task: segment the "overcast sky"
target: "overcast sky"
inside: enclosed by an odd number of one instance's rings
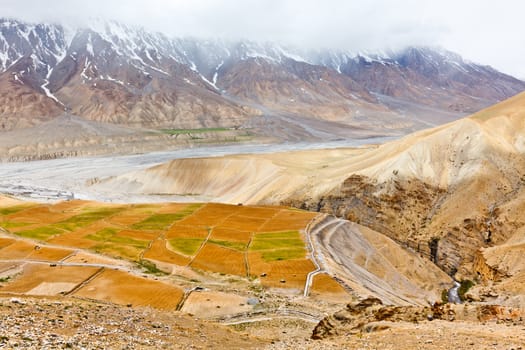
[[[521,0],[285,0],[47,0],[0,0],[1,9],[0,16],[16,17],[31,21],[53,21],[66,22],[70,25],[82,24],[88,18],[99,17],[142,26],[171,35],[209,37],[244,38],[310,47],[332,47],[356,51],[395,48],[407,45],[437,45],[456,52],[475,62],[491,65],[498,69],[525,79],[525,1]]]

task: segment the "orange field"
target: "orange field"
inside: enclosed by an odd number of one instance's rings
[[[219,227],[241,231],[247,231],[251,232],[258,231],[261,226],[265,224],[268,219],[264,218],[248,217],[239,215],[235,214],[237,215],[232,215],[227,218],[221,223],[217,226]]]
[[[232,241],[248,243],[251,239],[252,233],[248,231],[240,231],[232,229],[221,227],[217,227],[212,230],[210,239],[219,240]]]
[[[107,219],[106,222],[116,225],[127,227],[142,221],[152,215],[152,211],[147,211],[143,209],[132,209],[122,213],[118,214]]]
[[[161,282],[134,276],[122,271],[105,269],[101,274],[77,291],[74,295],[80,297],[106,301],[121,305],[148,306],[160,309],[175,310],[182,299],[183,292],[180,288]]]
[[[212,227],[217,225],[227,217],[239,211],[241,207],[223,204],[209,203],[200,208],[195,214],[187,217],[179,221],[178,224],[182,225],[191,226]]]
[[[291,210],[282,210],[275,215],[272,219],[268,220],[264,226],[259,230],[262,232],[285,231],[288,230],[297,230],[304,229],[307,225],[317,214],[315,213],[301,211]]]
[[[271,287],[304,289],[307,274],[315,269],[315,267],[311,261],[307,259],[281,260],[268,262],[264,260],[259,252],[250,252],[248,255],[250,269],[250,273],[255,276],[259,276],[263,286]]]
[[[259,218],[268,219],[272,217],[278,213],[282,208],[276,207],[254,206],[242,206],[236,214],[247,217]]]
[[[189,205],[185,203],[163,203],[165,204],[155,205],[156,212],[160,214],[177,213],[187,208]]]
[[[223,247],[213,244],[207,243],[197,255],[191,265],[193,267],[203,270],[242,276],[246,276],[247,272],[245,267],[244,254],[235,250]]]
[[[54,283],[58,283],[67,284],[69,291],[79,284],[83,282],[97,272],[100,268],[92,267],[83,267],[57,266],[53,267],[49,265],[37,264],[26,264],[23,269],[23,273],[17,277],[11,282],[0,289],[0,293],[10,293],[31,294],[32,290],[38,287],[42,284],[52,285]]]
[[[151,248],[145,252],[143,258],[177,265],[181,266],[185,266],[189,264],[190,258],[187,257],[167,249],[167,244],[166,240],[162,239],[157,239],[151,244]]]
[[[31,260],[46,261],[52,262],[59,261],[64,259],[73,253],[73,250],[69,249],[57,248],[42,246],[38,249],[34,249],[26,258]]]
[[[17,204],[15,208],[2,208],[4,214],[0,225],[22,237],[71,248],[65,249],[43,247],[35,250],[36,243],[13,242],[9,239],[0,239],[0,256],[4,259],[29,259],[47,261],[59,261],[72,254],[72,249],[85,249],[108,256],[134,262],[144,259],[175,265],[192,267],[198,270],[241,276],[266,274],[261,280],[264,286],[302,289],[307,273],[314,269],[313,264],[306,258],[307,254],[304,238],[301,232],[316,214],[282,207],[250,206],[240,206],[211,203],[205,204],[193,204],[179,203],[118,205],[75,200],[56,204],[21,206]]]
[[[54,223],[59,221],[64,220],[73,215],[71,212],[67,213],[62,211],[58,211],[50,205],[45,206],[31,207],[31,208],[17,212],[8,216],[7,218],[15,222],[36,223]]]
[[[314,276],[313,279],[312,285],[310,290],[312,294],[319,294],[323,295],[327,294],[335,294],[348,295],[345,289],[336,281],[330,276],[325,273],[321,273]]]
[[[63,212],[75,211],[79,211],[83,209],[85,207],[90,205],[97,204],[97,203],[89,201],[77,200],[72,200],[70,201],[65,201],[54,204],[53,205],[53,209],[58,212],[65,211]]]
[[[116,266],[126,266],[130,264],[125,261],[119,260],[114,259],[100,255],[81,251],[78,251],[64,260],[65,263],[74,263],[97,264],[102,264]]]
[[[15,242],[15,240],[11,238],[1,237],[0,238],[0,249],[1,249],[8,246],[9,245]]]
[[[177,238],[201,238],[203,239],[207,237],[209,232],[208,228],[199,226],[192,226],[182,225],[178,223],[171,226],[169,230],[166,233],[166,239]]]
[[[126,237],[134,239],[149,241],[156,239],[160,234],[160,232],[149,231],[131,230],[122,230],[117,233],[117,236]]]
[[[84,230],[80,232],[69,233],[65,233],[54,237],[48,240],[47,243],[68,247],[84,249],[88,249],[96,245],[96,242],[88,239],[84,238],[83,237],[89,234],[87,230]]]
[[[4,260],[12,260],[23,259],[30,255],[35,249],[36,245],[28,242],[22,241],[16,241],[11,244],[1,249],[0,250],[0,257]]]

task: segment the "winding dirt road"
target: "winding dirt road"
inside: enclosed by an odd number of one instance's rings
[[[360,297],[376,296],[386,303],[396,305],[427,305],[433,301],[439,300],[439,292],[453,283],[450,277],[440,270],[429,261],[401,248],[393,241],[383,235],[351,222],[330,216],[324,216],[316,223],[312,225],[307,235],[307,239],[312,248],[312,256],[318,268],[309,274],[305,288],[305,295],[308,295],[311,284],[311,280],[317,273],[326,272],[338,280],[349,291],[355,296]]]

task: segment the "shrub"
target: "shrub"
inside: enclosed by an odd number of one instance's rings
[[[465,295],[469,289],[473,286],[474,286],[474,282],[470,280],[463,280],[460,282],[460,286],[458,290],[458,294],[461,301],[465,301]]]

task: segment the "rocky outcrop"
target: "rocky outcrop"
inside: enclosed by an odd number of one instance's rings
[[[416,323],[435,320],[488,322],[490,321],[525,324],[523,310],[495,305],[480,305],[470,304],[460,305],[435,303],[434,305],[425,307],[415,306],[393,306],[383,305],[378,298],[368,298],[354,304],[348,304],[346,308],[321,320],[313,330],[312,339],[323,339],[338,335],[371,332],[385,329],[390,327],[383,321],[396,322],[407,322]]]

